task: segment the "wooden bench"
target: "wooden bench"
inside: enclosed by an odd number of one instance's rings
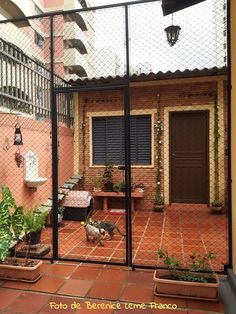
[[[104,210],[108,210],[108,200],[111,198],[125,198],[125,193],[123,192],[111,192],[97,191],[92,193],[93,197],[103,197],[103,208]],[[135,210],[134,204],[135,200],[135,199],[139,199],[143,198],[144,193],[142,192],[135,191],[131,193],[131,209],[132,211]]]

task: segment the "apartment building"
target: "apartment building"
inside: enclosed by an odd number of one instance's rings
[[[51,27],[49,17],[40,17],[34,18],[35,15],[40,15],[51,12],[85,8],[93,4],[92,2],[72,0],[68,1],[64,0],[57,1],[31,0],[19,1],[21,0],[5,0],[0,2],[0,20],[4,20],[13,18],[32,17],[24,20],[18,21],[14,23],[4,23],[0,24],[0,68],[1,72],[0,89],[0,98],[5,107],[11,109],[16,109],[31,114],[36,110],[38,114],[49,115],[50,77],[51,58],[50,53],[52,44],[50,35]],[[93,12],[84,12],[62,15],[58,14],[53,21],[54,69],[55,78],[54,79],[56,86],[65,85],[67,80],[93,76],[93,42],[94,38],[93,23]]]

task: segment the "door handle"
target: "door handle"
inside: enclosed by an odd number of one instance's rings
[[[176,154],[172,153],[172,157],[176,157]]]

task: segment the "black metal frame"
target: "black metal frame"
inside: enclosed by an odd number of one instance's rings
[[[129,30],[128,7],[132,5],[153,2],[162,0],[141,0],[140,2],[132,1],[125,3],[120,3],[109,5],[98,6],[91,8],[78,9],[44,14],[6,20],[0,21],[0,25],[9,22],[18,22],[31,19],[50,17],[50,29],[51,42],[50,40],[51,82],[51,93],[50,97],[51,101],[52,139],[52,176],[53,184],[52,188],[53,202],[53,254],[52,258],[43,258],[51,261],[55,260],[74,261],[74,259],[62,258],[58,257],[58,225],[57,221],[58,173],[58,164],[57,129],[58,123],[56,98],[57,94],[87,91],[114,89],[124,90],[124,107],[125,129],[125,171],[126,193],[125,203],[127,211],[126,218],[126,259],[125,263],[107,262],[92,260],[76,260],[76,261],[90,263],[118,265],[129,266],[133,268],[148,268],[146,269],[156,268],[156,264],[152,267],[132,264],[132,234],[131,211],[131,173],[130,150],[130,84],[129,61]],[[54,80],[54,44],[53,40],[54,30],[54,16],[61,15],[112,8],[116,7],[124,7],[125,17],[125,30],[126,52],[126,78],[123,84],[112,85],[106,84],[85,86],[55,87]],[[231,176],[231,55],[230,32],[230,7],[231,1],[227,0],[227,54],[228,74],[227,98],[228,138],[228,194],[229,198],[228,211],[228,239],[229,253],[228,257],[229,263],[225,268],[232,267],[232,210],[231,195],[232,197],[231,184],[232,181]]]

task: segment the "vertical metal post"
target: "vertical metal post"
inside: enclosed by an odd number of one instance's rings
[[[126,235],[127,233],[126,242],[126,261],[128,266],[132,266],[132,227],[131,218],[132,220],[131,211],[131,170],[130,147],[130,76],[129,69],[130,65],[129,60],[129,28],[128,5],[125,5],[125,27],[126,57],[126,74],[127,80],[126,82],[127,86],[125,87],[124,108],[125,133],[125,172],[126,194],[125,202],[126,212]]]
[[[232,177],[231,158],[232,154],[231,153],[231,140],[232,142],[231,135],[231,33],[230,35],[231,20],[230,15],[231,17],[231,1],[227,0],[227,66],[228,70],[227,85],[227,112],[228,134],[228,188],[228,250],[229,254],[228,261],[229,267],[232,268],[233,262],[233,257],[232,259],[233,251],[232,253],[233,248],[232,243],[232,227],[233,229],[232,222]]]
[[[54,21],[53,16],[50,16],[50,54],[51,68],[50,66],[51,73],[50,88],[51,94],[50,92],[51,108],[51,121],[52,125],[51,129],[52,133],[52,202],[53,224],[53,259],[58,259],[58,215],[57,211],[58,195],[58,153],[57,140],[58,142],[57,135],[57,116],[56,97],[54,89],[54,41],[53,37],[54,31]]]

